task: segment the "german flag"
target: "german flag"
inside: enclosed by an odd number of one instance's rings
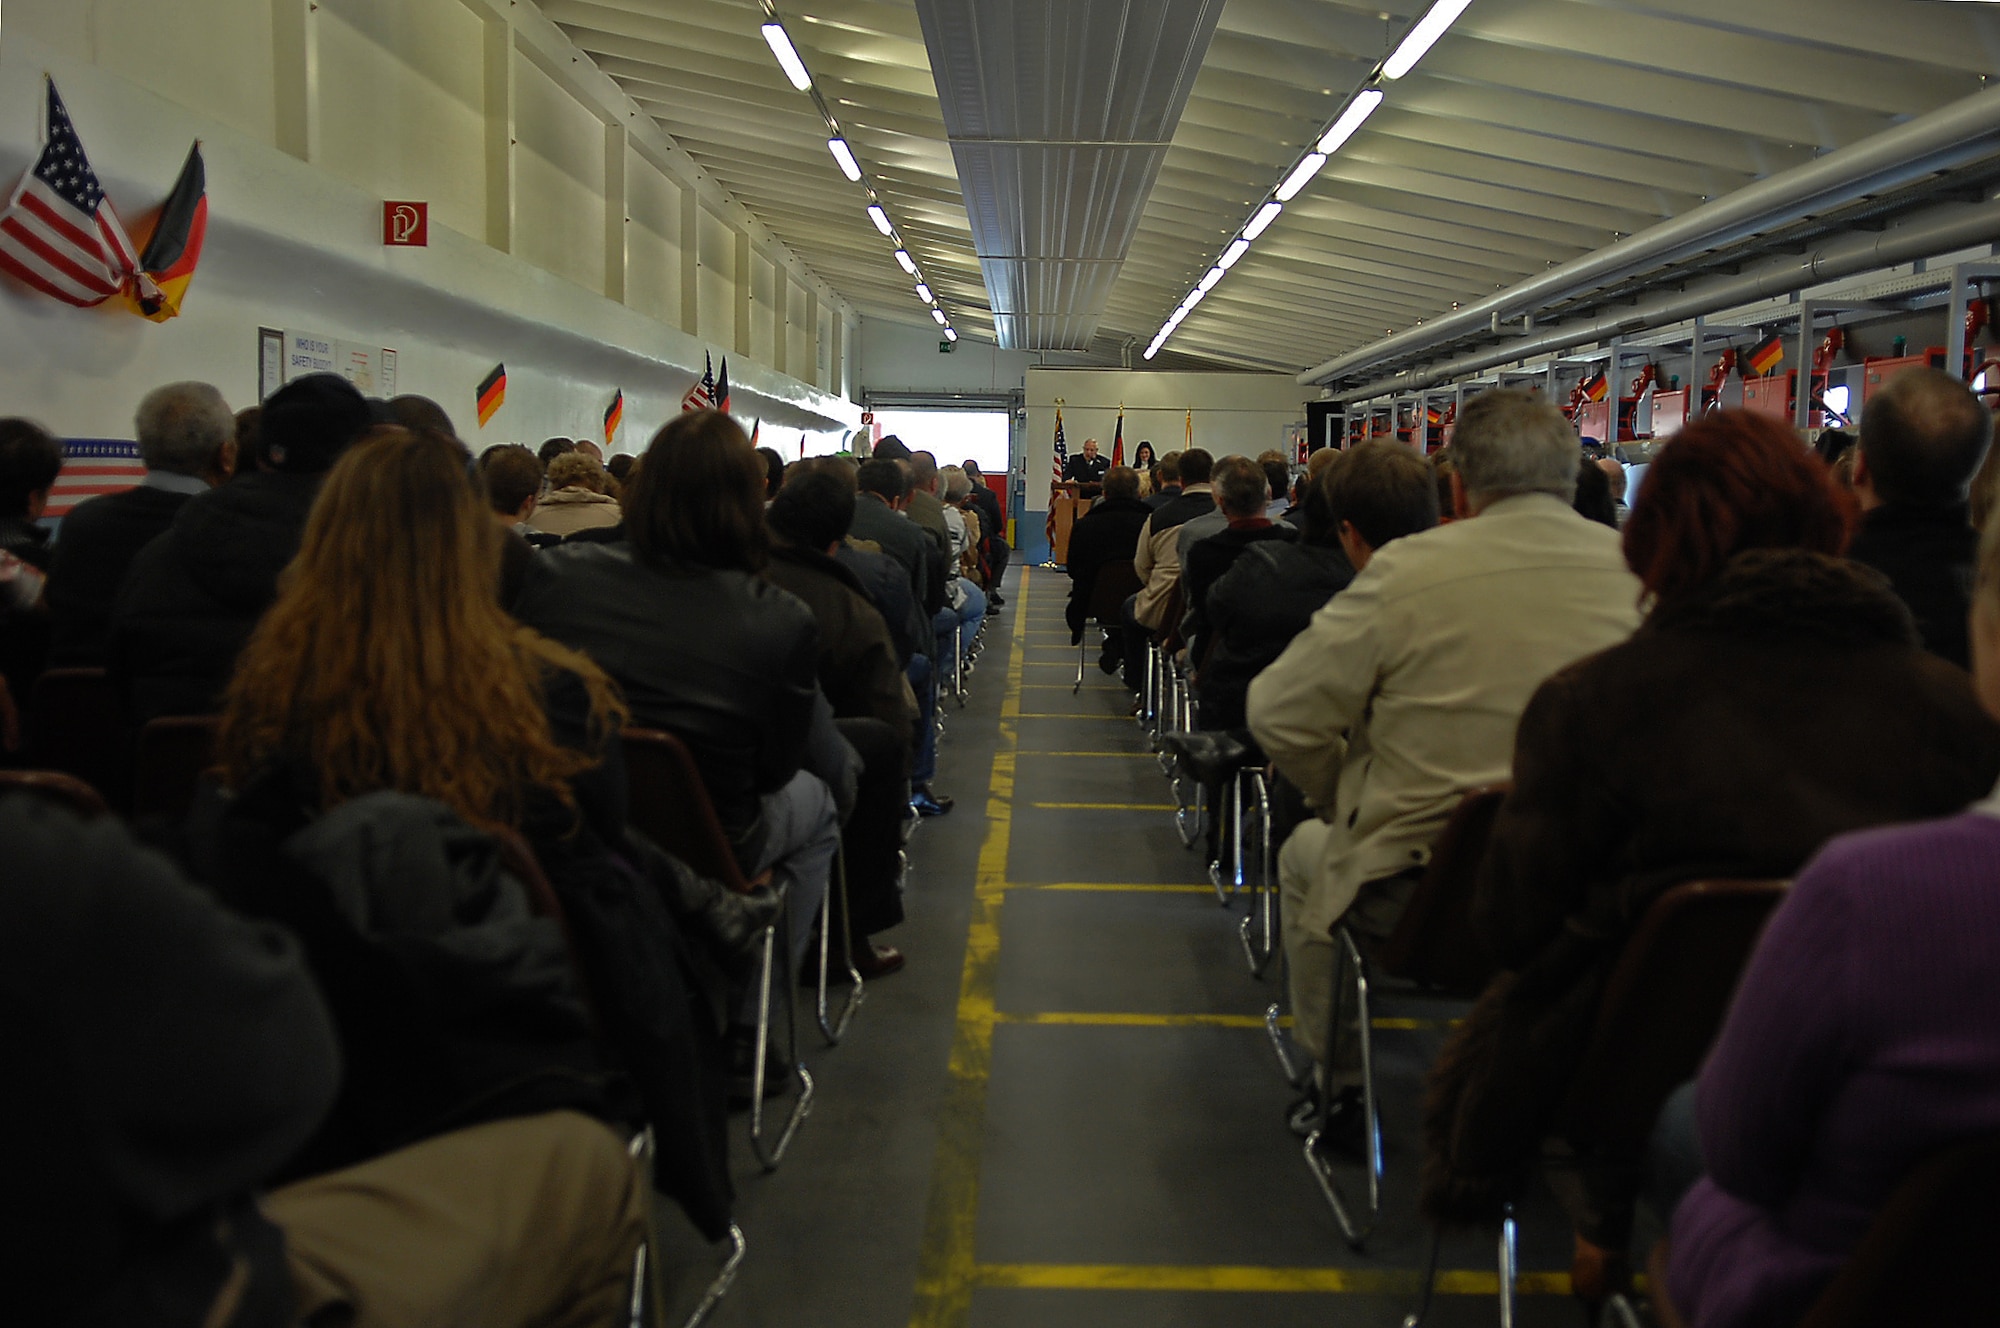
[[[614,442],[616,433],[622,422],[623,410],[622,389],[617,389],[614,395],[614,399],[606,409],[603,422],[605,442],[608,447]]]
[[[1784,351],[1781,337],[1775,336],[1751,352],[1746,363],[1748,368],[1760,377],[1769,375],[1784,359]]]
[[[1115,430],[1111,461],[1111,467],[1121,467],[1125,465],[1122,434],[1124,410],[1121,404]]]
[[[505,400],[507,378],[504,364],[498,364],[478,386],[476,396],[479,423],[482,428],[487,425]]]
[[[177,181],[164,205],[139,261],[140,275],[129,296],[137,312],[152,321],[163,322],[177,316],[201,255],[206,229],[205,167],[198,140],[192,147]]]
[[[1608,373],[1601,371],[1588,381],[1585,392],[1588,399],[1593,402],[1603,401],[1608,397],[1609,391]]]

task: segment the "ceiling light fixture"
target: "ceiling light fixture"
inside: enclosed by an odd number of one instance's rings
[[[926,304],[935,304],[936,300],[930,287],[924,281],[918,281],[915,288],[918,295]]]
[[[1222,270],[1226,271],[1234,266],[1237,261],[1246,253],[1250,245],[1250,240],[1246,238],[1238,238],[1228,246],[1218,260],[1217,267]]]
[[[1266,201],[1243,229],[1243,239],[1253,241],[1261,236],[1283,211],[1283,204],[1275,201]]]
[[[867,209],[868,216],[881,234],[887,237],[893,236],[893,226],[884,209],[878,204],[871,204]]]
[[[1291,201],[1317,174],[1327,161],[1326,154],[1315,151],[1305,156],[1274,192],[1274,198],[1281,203]]]
[[[947,342],[956,342],[958,335],[956,331],[947,325],[944,334]]]
[[[1159,343],[1155,342],[1147,348],[1142,358],[1148,361],[1154,358],[1159,348]]]
[[[918,269],[914,261],[905,249],[898,248],[894,254],[895,260],[908,274],[914,277],[918,275]]]
[[[931,314],[935,321],[941,326],[947,323],[947,318],[945,314],[941,309],[933,308]]]
[[[1469,6],[1472,0],[1439,0],[1407,34],[1382,68],[1382,75],[1390,80],[1400,79],[1411,70]]]
[[[1213,289],[1222,279],[1226,270],[1219,266],[1211,268],[1204,276],[1198,284],[1198,289],[1205,293]]]
[[[1385,95],[1379,88],[1368,88],[1359,93],[1317,143],[1318,153],[1329,156],[1347,142],[1384,100]]]
[[[762,24],[762,33],[778,62],[795,89],[806,92],[812,85],[811,77],[781,23],[773,21]]]
[[[1181,307],[1184,314],[1193,310],[1206,296],[1207,290],[1198,286],[1185,298]]]
[[[862,177],[860,166],[849,146],[843,138],[836,136],[828,140],[827,146],[846,177],[853,182],[859,182]]]

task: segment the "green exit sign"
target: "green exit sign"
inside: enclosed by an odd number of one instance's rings
[[[938,344],[938,349],[940,353],[950,354],[954,352],[956,343],[949,339],[941,339]]]

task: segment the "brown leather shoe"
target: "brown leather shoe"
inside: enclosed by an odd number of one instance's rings
[[[854,967],[865,980],[873,980],[897,972],[905,966],[906,960],[902,952],[894,947],[875,945],[871,943],[854,956]]]

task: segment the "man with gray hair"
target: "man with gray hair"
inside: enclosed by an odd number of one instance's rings
[[[1516,724],[1532,692],[1558,669],[1626,638],[1637,625],[1640,585],[1623,564],[1617,533],[1572,511],[1579,443],[1573,428],[1551,404],[1528,392],[1494,389],[1472,399],[1460,415],[1453,445],[1452,503],[1459,521],[1388,542],[1248,689],[1247,721],[1263,750],[1317,810],[1282,846],[1279,870],[1295,1039],[1314,1059],[1328,1120],[1322,1138],[1328,1146],[1358,1156],[1365,1137],[1359,1090],[1358,1029],[1331,1030],[1335,922],[1344,922],[1365,951],[1393,931],[1450,813],[1465,791],[1509,779]],[[1323,1100],[1311,1094],[1292,1119],[1301,1132],[1316,1125]]]
[[[237,463],[235,418],[218,390],[207,383],[183,382],[158,387],[141,400],[135,419],[136,438],[147,477],[135,488],[82,502],[61,521],[45,592],[52,617],[51,667],[101,666],[106,662],[110,614],[119,589],[140,549],[170,526],[177,512],[192,496],[229,479]]]

